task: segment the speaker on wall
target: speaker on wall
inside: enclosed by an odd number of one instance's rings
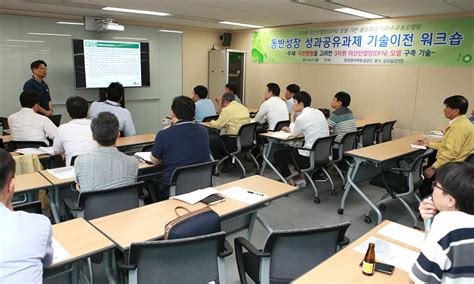
[[[230,33],[223,33],[220,37],[220,38],[222,41],[223,46],[228,47],[230,47],[231,43],[232,34]]]

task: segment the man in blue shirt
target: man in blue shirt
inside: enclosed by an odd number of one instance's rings
[[[195,103],[195,120],[198,122],[202,122],[202,120],[206,117],[211,116],[215,116],[216,114],[216,110],[214,104],[211,100],[207,99],[208,92],[207,88],[201,85],[199,85],[193,88],[193,96],[192,98]]]
[[[162,180],[167,183],[170,182],[171,176],[175,169],[179,167],[207,162],[210,160],[209,141],[208,133],[205,127],[193,121],[195,114],[195,105],[191,98],[184,96],[179,96],[174,99],[171,108],[172,112],[171,116],[172,126],[157,133],[151,155],[151,159],[154,165],[164,164],[164,170]],[[167,199],[169,195],[168,188],[161,185],[157,193],[159,200]]]
[[[46,116],[51,116],[53,112],[51,105],[51,99],[48,85],[43,80],[47,75],[47,65],[45,61],[41,60],[37,60],[32,62],[30,66],[33,74],[31,79],[26,82],[23,87],[23,91],[34,90],[40,97],[40,106],[36,112]]]

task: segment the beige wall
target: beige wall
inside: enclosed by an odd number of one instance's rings
[[[209,58],[208,53],[214,43],[220,43],[221,41],[219,38],[221,32],[214,31],[198,30],[185,29],[183,32],[183,94],[189,96],[191,95],[193,87],[197,85],[201,85],[208,86],[208,72]]]
[[[279,84],[283,91],[288,84],[295,83],[312,95],[313,100],[312,107],[330,108],[330,102],[335,93],[342,90],[349,92],[352,98],[351,107],[357,118],[370,118],[380,120],[397,120],[395,127],[394,136],[406,135],[415,132],[444,128],[448,123],[443,114],[443,102],[446,97],[455,94],[462,94],[471,102],[470,109],[474,109],[474,68],[448,67],[377,66],[346,65],[288,64],[256,64],[251,62],[251,31],[233,33],[232,48],[247,51],[247,65],[246,86],[247,106],[258,106],[262,102],[266,83],[275,82]]]

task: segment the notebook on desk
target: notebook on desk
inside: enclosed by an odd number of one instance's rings
[[[221,202],[225,201],[225,197],[219,194],[213,194],[201,200],[201,202],[205,204],[210,206]]]

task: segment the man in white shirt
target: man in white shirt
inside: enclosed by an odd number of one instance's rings
[[[288,120],[288,116],[286,104],[284,100],[279,97],[280,93],[280,89],[277,83],[270,83],[266,85],[266,91],[264,97],[265,101],[261,105],[255,117],[255,121],[262,124],[268,122],[268,130],[274,130],[275,126],[279,121],[283,121]]]
[[[300,91],[300,87],[298,85],[294,84],[289,84],[286,88],[285,95],[285,99],[286,101],[288,114],[291,115],[291,114],[293,110],[293,106],[294,102],[293,98],[294,94]]]
[[[27,213],[22,211],[17,212],[13,211],[11,201],[14,194],[15,182],[15,162],[9,153],[0,148],[0,283],[42,283],[43,268],[51,265],[53,257],[52,240],[52,229],[50,221],[43,215]]]
[[[54,140],[53,149],[55,153],[64,153],[66,160],[66,166],[70,166],[72,157],[91,152],[96,148],[96,144],[93,139],[90,126],[91,124],[91,120],[87,119],[88,109],[88,102],[82,97],[77,96],[75,97],[69,97],[66,102],[67,111],[72,120],[67,123],[61,125],[58,129],[58,133]]]
[[[121,107],[120,103],[123,98],[124,89],[122,85],[118,82],[114,82],[109,85],[106,92],[106,102],[95,102],[91,105],[89,114],[89,118],[92,119],[98,117],[99,113],[104,112],[110,112],[114,114],[117,118],[119,122],[119,129],[123,134],[125,136],[132,136],[136,134],[136,131],[133,122],[131,114],[127,109]]]
[[[289,127],[284,127],[282,130],[292,133],[292,136],[297,136],[303,133],[305,138],[304,148],[311,149],[316,139],[330,135],[329,134],[329,128],[326,119],[321,111],[310,107],[311,103],[311,96],[306,92],[302,91],[295,94],[293,98],[295,101],[290,118],[291,123]],[[297,163],[300,168],[307,167],[309,164],[310,151],[291,149],[293,150],[285,149],[275,152],[274,157],[275,163],[280,172],[285,178],[290,176],[291,174],[288,164],[293,163],[290,150],[293,154]],[[297,183],[305,184],[304,175],[300,176],[301,181],[289,180],[289,184],[294,185]],[[296,119],[296,113],[301,111],[301,113]],[[303,184],[301,187],[305,187]]]
[[[11,133],[12,140],[17,141],[42,141],[49,145],[49,142],[47,138],[54,139],[57,133],[57,128],[54,124],[48,117],[37,114],[39,108],[40,98],[36,91],[28,90],[22,92],[20,96],[21,109],[20,111],[9,116],[8,121]]]

